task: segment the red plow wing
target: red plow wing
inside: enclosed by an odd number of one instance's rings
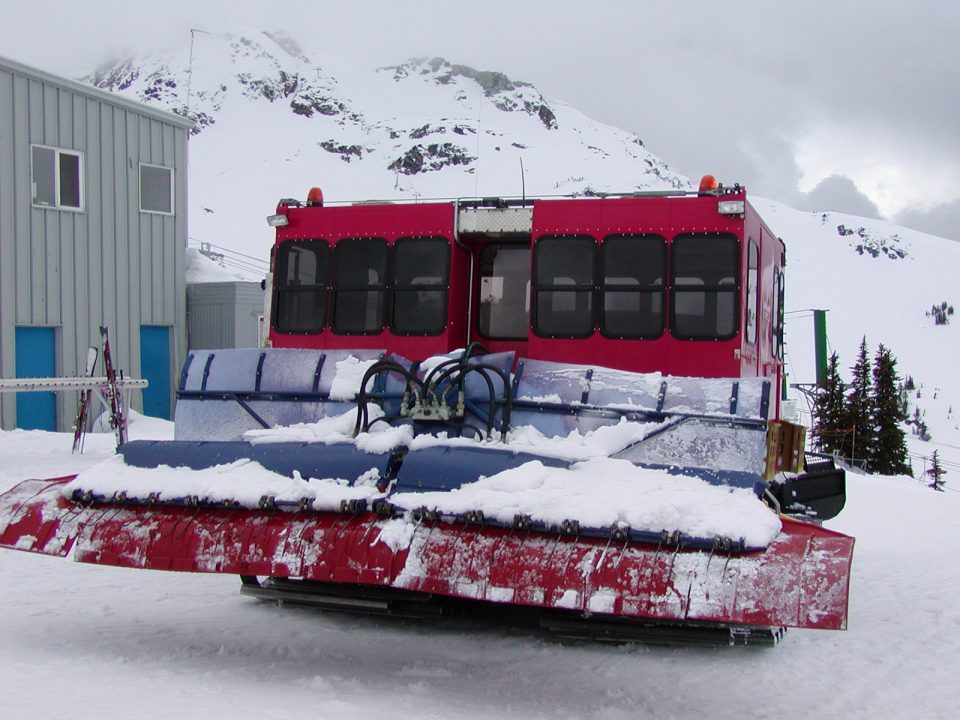
[[[290,578],[354,585],[392,587],[449,597],[570,611],[623,619],[831,629],[845,629],[853,538],[805,523],[784,519],[782,532],[765,551],[738,554],[692,550],[648,544],[447,523],[415,523],[369,513],[347,514],[266,510],[193,508],[140,505],[80,505],[63,498],[61,489],[71,478],[25,481],[0,497],[0,546],[60,556],[73,552],[76,561],[135,568]]]

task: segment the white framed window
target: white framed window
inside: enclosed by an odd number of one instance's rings
[[[165,214],[173,214],[174,210],[173,197],[173,168],[149,164],[141,163],[139,167],[140,171],[139,185],[140,189],[140,211],[145,212]]]
[[[756,344],[758,331],[759,259],[759,250],[754,240],[750,237],[748,247],[747,297],[745,319],[746,326],[745,341],[750,344]]]
[[[32,200],[33,206],[78,211],[83,210],[84,205],[83,180],[83,154],[80,152],[39,145],[31,145],[31,168]]]

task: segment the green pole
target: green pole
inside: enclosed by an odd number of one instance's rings
[[[814,310],[814,323],[815,343],[816,365],[816,379],[817,385],[822,387],[825,384],[827,371],[827,346],[826,323],[826,310]]]

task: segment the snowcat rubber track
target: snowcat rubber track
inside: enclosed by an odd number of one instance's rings
[[[267,578],[262,581],[256,577],[242,576],[241,595],[279,604],[309,607],[327,611],[433,621],[464,618],[480,620],[484,625],[494,624],[514,626],[523,630],[541,629],[559,638],[621,644],[634,642],[653,645],[711,647],[738,646],[776,646],[784,635],[787,628],[779,627],[647,623],[608,616],[583,616],[574,612],[548,611],[412,592],[383,587],[349,586],[283,578]]]
[[[263,581],[254,576],[241,576],[241,594],[263,600],[285,604],[300,605],[360,614],[383,615],[416,619],[435,619],[444,615],[444,605],[435,596],[385,587],[347,585],[280,578],[268,578]]]

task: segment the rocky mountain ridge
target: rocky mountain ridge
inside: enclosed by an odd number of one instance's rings
[[[559,102],[548,100],[532,84],[514,80],[500,72],[476,69],[439,58],[419,58],[365,72],[326,60],[317,62],[292,39],[277,33],[231,31],[193,36],[190,49],[180,48],[163,56],[130,58],[103,66],[82,79],[96,86],[192,118],[196,143],[212,133],[229,132],[238,115],[237,107],[245,101],[244,116],[273,105],[302,120],[303,145],[349,164],[375,165],[368,172],[412,177],[452,170],[457,174],[443,184],[469,187],[462,174],[475,175],[488,154],[524,159],[533,173],[562,146],[566,155],[575,150],[597,161],[620,165],[618,175],[630,177],[631,183],[616,190],[688,187],[687,179],[672,172],[664,162],[646,151],[641,141],[628,133],[595,122]],[[553,179],[553,191],[614,190],[586,179],[599,174],[579,172]],[[427,195],[431,188],[393,182],[397,191]]]

